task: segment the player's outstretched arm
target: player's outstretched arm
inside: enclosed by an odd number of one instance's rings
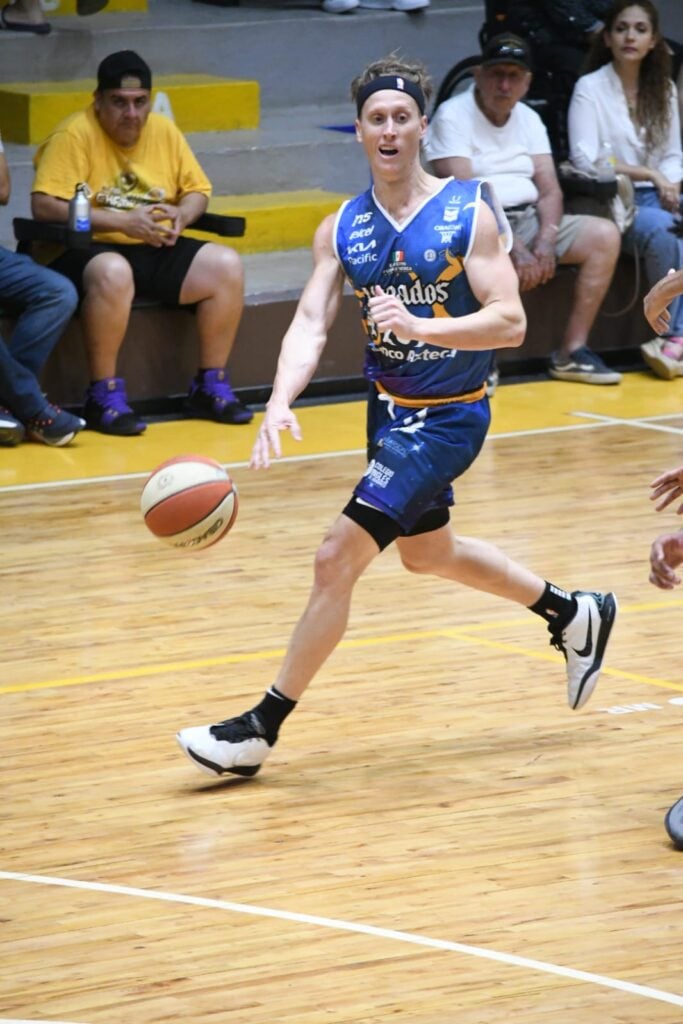
[[[683,270],[670,270],[667,275],[655,284],[646,295],[644,301],[644,312],[650,326],[659,334],[665,333],[670,323],[670,314],[667,308],[672,301],[679,295],[683,294]]]
[[[683,562],[683,531],[659,536],[652,544],[650,554],[650,570],[649,579],[651,583],[660,589],[669,590],[680,584],[681,580],[674,570]]]
[[[344,276],[334,250],[333,239],[335,215],[330,215],[318,227],[313,244],[314,269],[302,293],[292,321],[283,339],[272,393],[252,451],[250,466],[255,469],[266,468],[270,465],[271,453],[277,458],[281,457],[280,431],[288,430],[296,441],[301,439],[301,430],[291,406],[312,378],[327,340],[328,332],[337,314],[342,296]]]
[[[655,511],[661,511],[677,499],[683,496],[683,466],[676,469],[665,472],[651,482],[652,492],[650,496],[650,501],[658,501]],[[683,503],[676,509],[678,515],[683,514]]]

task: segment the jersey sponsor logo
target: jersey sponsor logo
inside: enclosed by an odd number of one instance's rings
[[[386,487],[394,475],[395,471],[385,466],[374,458],[370,462],[364,475],[372,484],[382,489]]]
[[[369,242],[358,241],[352,244],[347,245],[346,250],[346,254],[357,254],[355,253],[370,251],[376,249],[377,245],[377,240],[372,238]]]
[[[439,233],[440,239],[442,245],[450,245],[455,237],[459,236],[462,232],[463,228],[462,224],[457,225],[443,223],[445,224],[438,224],[433,226],[433,230]]]
[[[419,279],[410,284],[388,285],[383,288],[386,293],[397,297],[407,306],[427,306],[431,307],[437,302],[442,304],[446,302],[449,296],[449,283],[445,281],[424,284]]]
[[[369,211],[364,213],[355,215],[352,223],[352,227],[356,227],[360,224],[367,224],[371,220],[373,216],[373,212]]]
[[[426,262],[434,262],[437,258],[437,252],[432,248],[430,248],[424,251],[424,258]]]
[[[461,197],[456,195],[455,197],[451,197],[443,211],[443,218],[446,223],[453,223],[460,217]]]
[[[346,260],[353,266],[358,266],[367,264],[377,262],[378,258],[378,254],[374,252],[367,252],[357,256],[349,255],[346,256]]]
[[[371,236],[374,232],[374,225],[371,226],[351,231],[349,238],[350,240],[354,240]]]

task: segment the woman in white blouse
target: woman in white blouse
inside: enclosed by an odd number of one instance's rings
[[[569,135],[571,160],[579,169],[592,170],[607,142],[616,158],[616,171],[628,175],[635,187],[637,210],[633,226],[624,234],[623,250],[643,257],[650,286],[672,269],[683,268],[683,240],[669,230],[680,221],[683,160],[679,111],[675,87],[671,79],[670,55],[660,33],[658,12],[651,0],[617,0],[605,17],[605,29],[595,41],[588,58],[589,73],[578,79],[569,108]],[[656,373],[669,379],[683,375],[683,300],[674,302],[665,339],[642,345],[643,356]]]

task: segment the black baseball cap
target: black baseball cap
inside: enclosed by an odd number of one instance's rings
[[[507,33],[495,36],[486,43],[482,51],[482,66],[486,67],[501,64],[515,64],[529,71],[533,71],[533,65],[530,48],[527,42],[519,36]]]
[[[130,50],[125,50],[113,53],[103,59],[98,67],[97,78],[97,86],[98,90],[130,88],[151,90],[152,84],[152,75],[150,67],[138,54]]]

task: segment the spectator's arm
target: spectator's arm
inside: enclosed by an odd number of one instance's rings
[[[533,180],[538,190],[537,211],[540,226],[535,245],[541,240],[552,243],[554,247],[559,224],[563,214],[563,203],[562,194],[557,177],[552,156],[545,154],[532,156],[534,168]]]
[[[670,102],[670,115],[668,132],[662,159],[659,166],[660,171],[668,181],[680,185],[683,174],[683,156],[681,150],[681,119],[677,93],[675,86],[672,82]],[[679,78],[683,85],[683,69]]]
[[[192,192],[183,196],[178,203],[178,215],[182,226],[178,225],[180,232],[184,228],[194,223],[206,210],[208,206],[208,197],[202,193]]]
[[[435,174],[441,177],[447,177],[451,176],[459,180],[464,180],[471,179],[473,175],[472,161],[467,157],[450,157],[438,158],[432,161],[432,166]]]
[[[583,79],[579,79],[574,89],[568,112],[568,130],[571,162],[577,168],[588,173],[593,173],[600,149],[600,137],[596,105],[594,100],[585,84]]]

